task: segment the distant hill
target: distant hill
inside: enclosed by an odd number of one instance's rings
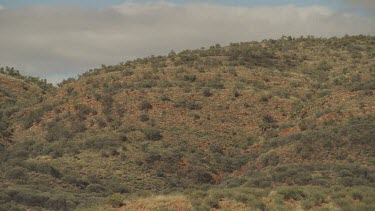
[[[0,102],[4,143],[0,145],[0,210],[39,208],[48,210],[95,209],[106,210],[119,207],[124,210],[239,210],[322,209],[375,210],[375,204],[375,36],[348,36],[341,38],[283,37],[277,40],[237,43],[224,47],[217,45],[208,49],[188,50],[163,56],[154,56],[90,70],[77,78],[65,80],[56,88],[42,80],[16,74],[8,68],[0,74]]]

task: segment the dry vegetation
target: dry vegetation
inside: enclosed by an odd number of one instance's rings
[[[91,70],[75,79],[64,80],[57,89],[39,79],[21,76],[13,69],[7,68],[0,71],[0,162],[0,210],[44,209],[49,210],[110,210],[254,210],[310,209],[323,210],[375,210],[375,138],[375,39],[372,35],[328,39],[284,37],[278,40],[265,40],[261,42],[234,43],[227,47],[213,46],[208,49],[188,50],[178,53],[171,52],[168,56],[154,56]]]

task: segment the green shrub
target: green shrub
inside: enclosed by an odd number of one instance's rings
[[[30,171],[38,172],[39,173],[51,175],[51,176],[59,179],[63,176],[61,172],[59,170],[47,163],[28,163],[27,167],[29,170]]]
[[[177,107],[185,108],[187,109],[194,110],[198,110],[202,109],[202,106],[196,102],[192,100],[183,100],[175,102],[174,106]]]
[[[141,81],[136,83],[135,86],[135,87],[142,88],[148,88],[148,89],[156,86],[157,85],[156,81],[147,79],[146,80],[144,79]]]
[[[352,198],[355,200],[363,201],[361,200],[364,198],[362,193],[357,191],[353,191],[352,194]]]
[[[294,187],[290,187],[292,188],[283,189],[278,191],[278,193],[282,195],[284,198],[284,200],[294,200],[296,201],[301,200],[307,198],[307,194],[302,190],[298,188]]]
[[[211,197],[210,197],[206,199],[205,203],[208,207],[213,208],[219,208],[219,203],[220,199]]]
[[[55,195],[57,196],[52,196],[52,197],[48,199],[47,203],[45,206],[57,211],[62,211],[74,209],[75,205],[72,201],[61,195]]]
[[[259,101],[262,102],[268,102],[272,97],[272,95],[265,95],[261,96],[261,97]]]
[[[124,205],[124,199],[122,195],[118,193],[116,193],[112,195],[108,198],[108,202],[112,207],[117,208],[118,208]]]
[[[196,75],[185,75],[181,78],[185,81],[189,81],[192,82],[196,81],[197,78]]]
[[[213,95],[210,89],[208,88],[203,89],[203,93],[202,91],[204,97],[211,97]]]
[[[50,142],[57,141],[65,141],[71,139],[73,136],[72,132],[70,128],[67,128],[65,124],[61,122],[57,122],[59,123],[53,123],[48,126],[46,137],[46,141]]]
[[[115,137],[105,136],[97,136],[89,138],[84,142],[84,144],[85,148],[90,149],[96,149],[100,150],[101,149],[107,149],[111,147],[118,147],[121,143],[119,137],[117,140]]]
[[[276,121],[276,120],[272,115],[268,114],[267,114],[263,116],[263,121],[266,123],[275,123]]]
[[[145,122],[149,120],[149,116],[146,114],[142,114],[138,116],[138,118],[141,122]]]
[[[89,182],[87,180],[83,179],[81,175],[76,174],[72,173],[68,173],[70,174],[66,174],[62,177],[62,181],[66,182],[67,183],[71,184],[82,189],[88,186],[89,184]]]
[[[106,183],[106,185],[107,189],[108,189],[114,193],[123,194],[129,193],[130,191],[128,187],[126,185],[122,184],[124,182],[116,180],[112,180],[112,181]]]
[[[241,95],[237,90],[233,90],[233,92],[232,92],[234,97],[237,98],[241,96]]]
[[[131,70],[124,70],[123,72],[122,70],[122,75],[125,76],[131,76],[135,73]]]
[[[195,183],[201,184],[206,183],[206,184],[213,183],[214,181],[210,171],[207,168],[199,166],[193,166],[191,170],[187,176]]]
[[[143,101],[138,105],[140,106],[138,106],[140,110],[142,110],[146,111],[152,109],[152,105],[147,101]]]
[[[161,100],[164,101],[171,101],[171,99],[166,95],[162,94],[160,97]]]
[[[10,170],[6,171],[6,174],[7,178],[12,179],[26,179],[28,175],[27,169],[24,169],[26,168],[16,166],[16,167],[11,168]]]
[[[209,79],[205,81],[203,85],[210,88],[217,89],[224,89],[224,85],[221,80],[220,78],[216,78],[212,79]]]
[[[35,123],[39,123],[44,114],[48,112],[53,110],[54,106],[50,105],[43,105],[41,108],[33,110],[33,111],[23,118],[23,125],[25,129],[27,129],[31,127]]]
[[[160,131],[156,129],[152,128],[147,128],[149,129],[144,129],[143,132],[145,136],[146,140],[155,141],[161,140],[163,137]]]

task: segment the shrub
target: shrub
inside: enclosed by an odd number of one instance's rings
[[[139,109],[141,110],[145,110],[146,111],[152,109],[152,105],[147,101],[142,101],[139,105]]]
[[[259,101],[262,102],[268,102],[272,97],[272,95],[265,95],[261,96],[261,97]]]
[[[282,195],[285,201],[286,200],[293,200],[297,201],[302,199],[307,198],[307,195],[303,190],[293,187],[292,188],[284,189],[277,192]]]
[[[113,192],[115,193],[122,194],[128,193],[130,192],[128,188],[123,184],[122,183],[121,181],[113,180],[112,181],[106,184],[108,189],[109,189]]]
[[[177,107],[186,108],[192,110],[198,110],[202,109],[202,106],[196,102],[192,100],[181,100],[183,101],[179,101],[175,102],[174,106]]]
[[[28,163],[27,168],[31,171],[40,172],[38,173],[46,174],[50,175],[56,178],[61,178],[62,176],[62,175],[59,170],[47,163]]]
[[[207,171],[209,170],[205,168],[207,167],[193,166],[191,170],[187,176],[191,179],[196,183],[213,183],[214,181],[210,171]]]
[[[210,197],[208,198],[207,198],[205,203],[208,207],[213,208],[219,208],[219,203],[220,199],[211,197]]]
[[[248,184],[252,187],[263,188],[271,187],[272,183],[272,178],[268,177],[260,177],[262,178],[258,178],[252,179],[250,183]]]
[[[357,191],[353,191],[352,194],[352,198],[355,200],[359,200],[360,201],[364,198],[362,193]]]
[[[215,79],[210,79],[206,81],[205,81],[204,85],[211,88],[216,89],[224,89],[224,85],[221,80],[220,78],[213,78]]]
[[[169,97],[163,94],[160,96],[160,99],[163,101],[171,101]]]
[[[202,91],[204,97],[211,97],[213,95],[210,89],[208,88],[203,89],[203,93]]]
[[[145,136],[146,140],[155,141],[161,140],[163,137],[160,131],[156,129],[152,128],[148,129],[145,129],[143,132]]]
[[[2,192],[0,192],[0,204],[5,204],[7,202],[11,201],[11,198],[6,193]],[[3,210],[1,208],[0,206],[0,210]]]
[[[64,141],[69,139],[73,137],[72,132],[69,127],[68,129],[62,122],[57,122],[59,123],[53,123],[49,126],[47,130],[46,139],[48,142],[59,141]],[[77,129],[79,129],[78,126]],[[81,128],[80,130],[82,130]]]
[[[128,140],[128,136],[127,138],[126,134],[120,134],[119,137],[120,141],[125,142]],[[125,147],[124,145],[123,147]]]
[[[238,75],[236,70],[234,69],[229,69],[228,72],[230,74],[233,76],[237,77]]]
[[[7,178],[12,179],[26,179],[28,174],[27,170],[25,168],[21,167],[17,167],[19,166],[15,167],[14,167],[8,171],[6,173]]]
[[[184,81],[188,81],[192,82],[196,81],[196,78],[198,78],[194,75],[184,75],[183,78]]]
[[[145,122],[149,120],[149,116],[146,114],[142,114],[138,116],[138,119],[143,122]]]
[[[8,191],[8,195],[12,198],[12,200],[16,202],[24,205],[31,206],[46,207],[49,199],[49,197],[38,193],[33,190],[15,190],[13,189]]]
[[[275,123],[276,122],[275,118],[271,115],[269,114],[267,114],[263,116],[263,121],[266,123]]]
[[[27,129],[33,126],[34,123],[38,123],[42,120],[41,119],[45,113],[50,111],[53,110],[54,107],[51,105],[43,105],[41,108],[37,109],[34,110],[23,119],[23,125],[25,129]]]
[[[118,208],[124,205],[123,200],[124,202],[124,199],[122,195],[118,193],[114,193],[116,194],[111,195],[108,199],[109,204],[113,207],[116,208]]]
[[[91,193],[101,193],[106,191],[106,190],[102,185],[98,184],[91,184],[86,187],[86,191],[90,192]]]
[[[99,127],[100,128],[105,128],[107,125],[106,121],[100,118],[97,118],[96,120],[97,124]]]
[[[156,81],[152,80],[143,80],[135,84],[136,87],[145,88],[151,88],[156,86],[157,85]]]
[[[69,173],[65,175],[64,176],[61,180],[67,183],[71,184],[82,189],[88,186],[89,184],[89,182],[84,179],[82,179],[80,175],[72,173]]]
[[[236,90],[233,90],[233,96],[236,98],[240,97],[240,93]]]
[[[47,201],[47,205],[46,206],[53,209],[54,210],[62,210],[60,211],[70,210],[72,209],[74,205],[73,202],[72,202],[65,197],[60,195],[56,195],[58,196],[53,196]]]
[[[260,157],[260,162],[261,162],[263,166],[276,166],[280,161],[280,157],[275,153],[277,152],[271,151],[269,152],[268,152],[264,154]]]
[[[97,136],[89,138],[85,141],[84,146],[88,149],[100,149],[114,147],[118,147],[120,144],[120,140],[116,140],[114,137],[102,136]]]
[[[124,70],[122,73],[123,76],[131,76],[135,73],[133,71],[129,70]]]

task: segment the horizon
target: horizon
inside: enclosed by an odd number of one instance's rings
[[[120,63],[132,62],[138,59],[142,59],[152,57],[159,57],[157,56],[167,57],[168,53],[164,53],[166,54],[150,55],[145,55],[144,57],[140,57],[127,60],[111,64],[101,64],[95,67],[85,70],[83,70],[83,72],[61,78],[61,80],[52,82],[45,78],[35,75],[31,75],[23,74],[22,70],[18,69],[13,66],[0,66],[0,68],[14,68],[14,70],[19,72],[22,76],[31,77],[37,78],[41,80],[46,80],[47,84],[51,84],[55,87],[58,87],[59,83],[61,83],[65,80],[69,79],[73,79],[76,80],[84,74],[90,72],[91,70],[100,69],[104,66],[114,66],[122,64]],[[261,42],[268,40],[278,40],[283,38],[284,37],[286,38],[291,37],[292,39],[305,38],[322,39],[343,38],[347,36],[353,37],[364,36],[373,36],[371,35],[365,35],[361,34],[355,35],[349,35],[347,34],[342,36],[320,37],[316,37],[312,35],[302,36],[296,37],[298,36],[290,36],[282,35],[281,37],[273,39],[252,40],[235,42],[235,43],[227,43],[229,44],[223,46],[218,43],[214,44],[210,46],[204,46],[193,49],[181,49],[180,51],[176,51],[172,49],[168,52],[170,53],[172,51],[178,54],[185,51],[206,50],[218,44],[222,47],[229,47],[233,44],[240,43]]]
[[[92,1],[70,1],[46,0],[12,1],[0,0],[0,45],[4,47],[0,51],[0,66],[8,66],[15,67],[23,74],[46,79],[51,83],[56,84],[69,77],[75,77],[102,64],[113,65],[126,61],[153,55],[165,55],[173,49],[177,52],[187,49],[197,49],[201,47],[208,47],[216,44],[227,45],[232,42],[260,41],[266,39],[277,39],[284,35],[293,37],[312,36],[325,38],[332,37],[341,37],[347,35],[375,35],[375,28],[373,12],[375,3],[368,0],[354,1],[348,0],[324,1],[316,0],[307,2],[292,0],[275,1],[243,0],[229,1],[192,1],[184,0],[162,1],[130,1],[116,0],[106,1],[96,0],[94,7]]]

